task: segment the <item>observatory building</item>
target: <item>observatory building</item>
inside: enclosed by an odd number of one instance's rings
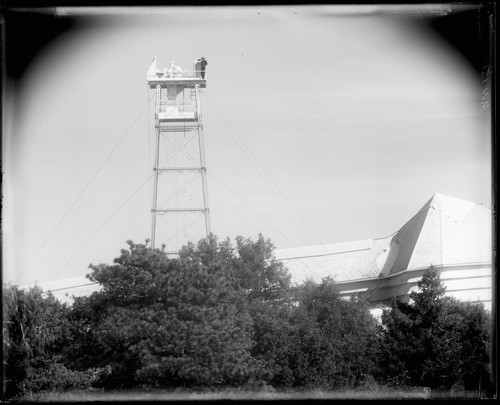
[[[447,288],[446,294],[462,300],[482,302],[489,311],[492,307],[492,211],[482,205],[436,193],[414,216],[395,233],[387,237],[324,245],[275,250],[275,257],[283,262],[292,274],[292,283],[300,283],[308,279],[320,282],[323,277],[331,277],[336,281],[342,295],[365,297],[377,309],[389,304],[392,296],[408,302],[410,293],[418,290],[417,284],[427,268],[433,265],[440,271],[441,279]],[[87,295],[100,289],[99,285],[91,283],[84,276],[39,284],[45,290],[51,290],[56,297],[64,301],[71,301],[71,296]]]
[[[410,292],[419,290],[417,284],[427,268],[433,265],[440,271],[441,279],[446,287],[446,294],[463,300],[484,302],[486,308],[491,310],[492,298],[492,211],[482,205],[436,193],[422,208],[419,212],[396,232],[388,237],[316,246],[275,250],[275,256],[284,263],[292,275],[292,282],[301,282],[309,278],[320,283],[322,278],[329,276],[336,281],[342,294],[347,297],[354,295],[367,298],[375,308],[389,304],[392,296],[408,301]]]

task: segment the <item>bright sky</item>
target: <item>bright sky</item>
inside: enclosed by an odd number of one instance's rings
[[[24,79],[22,92],[9,93],[4,106],[3,172],[4,281],[22,285],[88,274],[88,264],[111,263],[129,239],[141,244],[150,236],[151,160],[154,125],[148,114],[154,107],[145,74],[155,55],[159,68],[168,67],[170,60],[189,70],[195,58],[207,57],[207,85],[202,100],[212,231],[221,238],[240,236],[256,238],[260,231],[279,248],[286,248],[389,236],[401,227],[437,192],[490,206],[491,202],[491,155],[489,109],[482,111],[480,100],[484,87],[459,55],[443,41],[412,22],[412,13],[374,13],[377,7],[289,6],[285,7],[84,9],[59,9],[60,14],[96,14],[92,24],[59,37],[38,56]],[[256,160],[252,163],[233,137],[241,139]],[[123,139],[86,190],[92,176],[125,134]],[[231,124],[232,136],[212,106]],[[258,171],[261,165],[272,180],[264,181]],[[58,227],[60,220],[85,188],[84,192]],[[277,200],[278,192],[287,198]],[[20,108],[13,110],[14,100]]]

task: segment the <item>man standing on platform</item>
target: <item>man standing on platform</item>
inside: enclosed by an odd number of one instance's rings
[[[205,73],[206,65],[208,64],[207,60],[203,57],[202,57],[196,61],[199,62],[200,66],[201,78],[204,79],[205,77]]]

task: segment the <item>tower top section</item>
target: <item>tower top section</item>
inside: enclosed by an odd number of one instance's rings
[[[189,86],[193,86],[197,85],[201,88],[206,88],[205,70],[208,63],[203,57],[194,61],[193,66],[191,71],[182,69],[180,66],[175,65],[173,60],[168,68],[158,69],[156,65],[156,58],[155,56],[147,72],[147,80],[150,88],[156,88],[157,86],[166,87],[174,85]]]

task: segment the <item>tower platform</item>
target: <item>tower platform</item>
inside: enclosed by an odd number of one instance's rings
[[[205,69],[202,70],[196,60],[193,64],[193,68],[191,71],[185,70],[171,62],[169,69],[165,68],[162,70],[156,68],[156,56],[147,71],[147,78],[148,84],[151,89],[157,88],[157,86],[164,88],[171,86],[192,87],[198,86],[200,88],[206,88]]]
[[[153,89],[157,86],[165,87],[175,85],[179,85],[189,87],[193,87],[197,85],[201,88],[206,88],[206,79],[200,79],[202,78],[184,76],[180,77],[169,77],[159,76],[158,73],[154,76],[147,76],[148,84],[151,89]]]

